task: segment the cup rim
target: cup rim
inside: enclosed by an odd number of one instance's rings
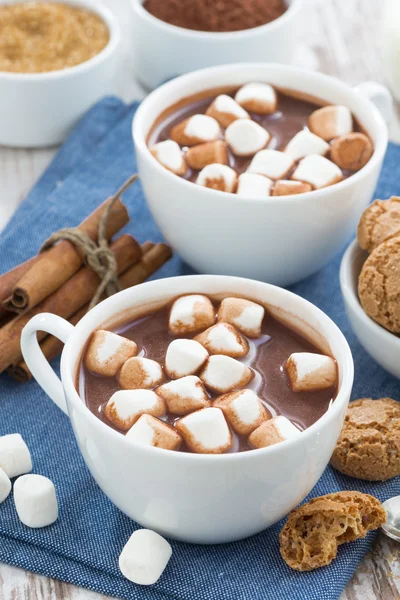
[[[4,71],[0,71],[0,81],[5,80],[19,82],[35,82],[64,79],[83,73],[95,67],[109,58],[114,52],[119,45],[121,40],[121,30],[118,20],[108,7],[100,3],[96,3],[91,0],[66,0],[66,4],[88,9],[100,16],[106,24],[109,30],[110,37],[105,47],[97,54],[88,60],[73,66],[62,69],[40,73],[19,73]]]
[[[388,130],[381,114],[371,101],[359,93],[349,85],[332,76],[298,67],[273,63],[235,63],[206,68],[182,75],[162,85],[154,90],[142,101],[133,118],[132,125],[132,135],[136,148],[157,172],[159,176],[163,176],[173,184],[181,186],[182,194],[186,195],[190,202],[190,191],[194,183],[177,176],[161,165],[151,153],[141,127],[141,122],[149,104],[156,106],[159,99],[177,86],[190,90],[191,83],[208,76],[229,71],[242,72],[245,77],[250,70],[263,68],[269,73],[285,72],[289,83],[291,74],[304,74],[305,78],[312,79],[316,82],[325,82],[333,84],[343,91],[351,94],[371,112],[378,132],[373,154],[366,165],[346,179],[327,187],[296,195],[276,196],[269,196],[265,198],[256,198],[239,196],[233,193],[225,192],[199,186],[197,192],[210,195],[216,200],[224,198],[229,202],[253,204],[281,205],[288,202],[305,203],[311,199],[320,200],[329,190],[334,190],[340,193],[345,193],[348,188],[356,184],[363,178],[369,175],[383,159],[388,144]],[[158,115],[154,115],[155,122]]]
[[[317,429],[335,419],[343,408],[343,404],[347,404],[354,378],[354,366],[351,351],[346,339],[338,327],[324,312],[307,300],[285,289],[263,282],[256,282],[262,285],[267,296],[268,290],[277,290],[285,296],[295,297],[297,302],[311,308],[328,326],[330,330],[330,339],[336,337],[341,344],[343,357],[340,361],[342,369],[342,379],[335,400],[327,411],[312,425],[302,432],[301,436],[269,447],[251,450],[245,452],[215,455],[189,453],[144,446],[128,439],[102,421],[93,414],[81,398],[74,384],[76,361],[72,364],[68,364],[70,352],[77,334],[84,327],[89,315],[96,316],[99,324],[104,323],[104,309],[115,303],[117,297],[128,296],[132,293],[132,288],[126,289],[103,301],[86,314],[76,326],[74,331],[68,340],[64,348],[61,359],[61,376],[63,388],[66,392],[68,411],[70,402],[72,408],[78,412],[106,435],[110,436],[123,445],[127,444],[145,453],[150,452],[155,457],[180,460],[184,464],[200,461],[227,461],[250,460],[263,454],[272,455],[283,450],[302,444],[312,437]],[[228,293],[233,281],[245,284],[252,280],[239,277],[211,275],[188,275],[168,278],[168,282],[173,284],[174,280],[184,280],[190,283],[198,283],[198,289],[207,294],[202,283],[206,280],[210,282],[224,283]],[[139,284],[141,288],[147,286],[149,299],[153,289],[166,279],[160,279]]]

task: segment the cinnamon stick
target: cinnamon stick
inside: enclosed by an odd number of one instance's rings
[[[3,303],[4,309],[21,314],[30,310],[60,287],[77,272],[83,262],[83,255],[68,241],[61,242],[39,255],[29,270],[22,275],[13,287],[11,295]],[[127,210],[119,198],[111,210],[106,227],[106,236],[108,240],[130,221]],[[84,232],[93,240],[97,239],[99,223],[105,209],[111,199],[108,199],[78,226],[78,229]]]
[[[23,327],[34,315],[44,312],[50,312],[67,319],[92,299],[100,280],[90,267],[85,267],[80,270],[61,287],[41,302],[33,309],[27,313],[19,315],[0,329],[0,373],[13,364],[17,364],[22,357],[20,347],[20,338]],[[110,246],[117,260],[118,274],[123,273],[133,264],[140,260],[142,253],[141,248],[136,240],[131,235],[122,235]],[[38,332],[38,340],[46,338],[46,332]]]
[[[0,276],[0,318],[3,318],[8,312],[6,308],[2,304],[6,299],[10,297],[15,286],[21,278],[33,265],[38,259],[38,256],[35,256]]]

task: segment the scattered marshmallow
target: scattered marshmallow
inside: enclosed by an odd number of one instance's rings
[[[266,421],[265,421],[256,429],[251,433],[248,439],[251,446],[255,448],[264,448],[299,436],[302,432],[289,420],[283,416],[278,416]]]
[[[233,193],[235,189],[237,181],[237,175],[236,171],[227,165],[219,164],[209,164],[201,170],[197,178],[196,183],[205,187],[224,192]]]
[[[172,305],[169,317],[169,330],[171,334],[178,335],[193,333],[207,328],[215,323],[215,313],[214,308],[209,298],[203,295],[194,294],[192,295],[182,296],[176,299]]]
[[[172,128],[170,133],[170,137],[181,146],[190,146],[206,142],[217,140],[221,134],[221,130],[217,120],[207,115],[201,114],[197,114],[190,117]]]
[[[249,114],[231,97],[225,94],[221,94],[215,99],[207,110],[206,114],[216,119],[222,127],[226,128],[233,122],[239,119],[250,119]]]
[[[259,398],[252,390],[247,389],[222,396],[212,404],[223,411],[226,418],[234,431],[240,435],[249,435],[255,429],[261,425],[265,420],[270,419],[272,415],[266,410]]]
[[[291,177],[291,179],[308,183],[315,189],[323,188],[335,184],[343,179],[343,175],[341,169],[328,159],[319,155],[310,155],[301,160]]]
[[[121,369],[119,376],[119,381],[120,385],[123,390],[146,389],[151,389],[162,383],[164,379],[164,375],[161,365],[156,361],[142,357],[132,357],[125,362]]]
[[[275,184],[272,193],[273,196],[282,196],[299,194],[306,193],[312,191],[312,186],[308,183],[303,182],[299,181],[287,180],[278,180]]]
[[[104,414],[109,421],[119,429],[125,431],[129,430],[140,417],[142,414],[149,414],[155,417],[163,417],[166,413],[166,406],[164,400],[158,396],[155,392],[147,389],[135,389],[131,390],[119,390],[113,394],[104,409]]]
[[[5,472],[1,467],[0,470],[0,503],[2,503],[8,496],[11,490],[11,482],[9,478]]]
[[[148,414],[143,414],[130,429],[125,437],[141,445],[150,446],[171,450],[178,450],[182,442],[181,437],[177,431],[173,427],[162,421]]]
[[[196,411],[177,421],[175,426],[181,434],[185,442],[189,449],[196,453],[213,454],[221,454],[230,448],[232,444],[232,436],[223,413],[221,409],[212,407]]]
[[[190,168],[196,170],[200,170],[211,164],[228,164],[228,154],[226,141],[221,140],[217,140],[213,142],[208,142],[194,146],[188,149],[185,155],[185,159]]]
[[[249,83],[240,88],[236,94],[235,99],[238,104],[248,111],[260,114],[271,114],[277,110],[277,95],[274,89],[271,85],[263,83]]]
[[[222,394],[245,387],[254,377],[254,371],[250,368],[237,360],[228,356],[220,355],[212,355],[207,362],[205,367],[200,374],[200,378],[206,387],[215,392]]]
[[[305,129],[296,134],[289,142],[284,151],[287,154],[295,161],[311,154],[317,154],[325,156],[328,152],[330,147],[328,143],[313,133]]]
[[[337,380],[337,366],[334,359],[324,355],[305,352],[301,353],[293,353],[289,358],[286,364],[287,371],[291,384],[293,390],[297,392],[306,391],[311,391],[325,389],[334,386]]]
[[[29,474],[18,478],[14,485],[14,500],[17,513],[19,518],[23,524],[31,528],[39,528],[48,526],[54,523],[58,517],[58,504],[54,485],[51,480],[41,475],[33,474]]]
[[[208,358],[209,355],[207,351],[198,341],[187,339],[175,339],[169,345],[166,353],[165,362],[165,369],[168,376],[172,379],[178,379],[189,375],[193,375],[200,370]]]
[[[179,415],[183,415],[189,412],[210,406],[211,402],[201,381],[198,376],[186,376],[179,379],[164,384],[157,389],[157,394],[163,398],[167,405],[170,412]]]
[[[219,354],[236,358],[244,357],[249,352],[249,345],[246,339],[231,325],[227,323],[217,323],[217,324],[198,335],[195,339],[212,355]]]
[[[93,333],[87,349],[85,353],[84,362],[85,366],[92,372],[96,374],[108,377],[115,376],[124,363],[130,358],[136,355],[138,350],[136,343],[112,332],[104,330],[98,330]]]
[[[25,442],[19,433],[14,433],[0,437],[0,466],[10,479],[29,472],[32,470],[32,464],[30,452]]]
[[[166,140],[156,144],[150,148],[150,152],[156,159],[159,162],[167,169],[177,175],[181,176],[185,175],[187,171],[187,167],[180,148],[176,142],[172,140]]]
[[[255,198],[265,198],[270,196],[273,183],[270,179],[261,175],[250,173],[242,173],[238,179],[237,195],[242,197]]]
[[[250,173],[256,173],[260,175],[263,175],[271,179],[276,180],[283,179],[294,166],[294,162],[291,156],[280,151],[267,149],[256,153],[250,164],[247,171]]]
[[[361,169],[369,160],[373,154],[374,148],[370,139],[364,133],[356,132],[339,137],[332,142],[330,149],[330,157],[332,161],[342,169],[352,170],[355,171]]]
[[[235,121],[226,129],[225,136],[226,141],[234,155],[246,157],[252,156],[259,151],[265,148],[271,137],[268,131],[252,120],[241,119]]]
[[[232,325],[245,335],[251,338],[258,338],[261,334],[261,328],[265,313],[265,310],[262,306],[251,301],[239,298],[225,298],[221,303],[218,314],[218,321],[228,323]]]
[[[351,112],[348,107],[341,105],[329,105],[321,108],[313,112],[310,116],[308,122],[310,130],[315,134],[327,141],[329,141],[336,137],[348,134],[353,131],[353,120]]]
[[[151,585],[157,582],[165,569],[169,561],[172,554],[172,549],[169,543],[161,536],[152,530],[142,529],[134,532],[131,536],[121,552],[119,559],[119,568],[124,577],[130,581],[139,585]]]

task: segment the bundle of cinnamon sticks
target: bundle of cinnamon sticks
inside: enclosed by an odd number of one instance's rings
[[[26,381],[32,377],[28,368],[22,359],[20,340],[22,329],[32,316],[44,312],[54,313],[68,320],[75,325],[85,314],[100,282],[98,275],[88,266],[84,264],[85,258],[73,244],[64,240],[4,274],[0,276],[0,373],[6,371],[18,381]],[[132,235],[124,234],[114,239],[114,235],[129,222],[129,216],[126,208],[119,198],[114,203],[108,216],[105,233],[116,261],[120,288],[125,289],[143,282],[162,266],[172,255],[170,248],[166,244],[146,242],[141,246]],[[79,230],[85,232],[93,241],[97,240],[100,221],[108,205],[114,199],[108,199],[78,226]],[[43,353],[49,361],[54,358],[62,351],[62,343],[52,336],[39,332],[38,336]]]

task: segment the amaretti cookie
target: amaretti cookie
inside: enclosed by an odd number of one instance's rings
[[[359,245],[365,250],[370,253],[382,243],[389,239],[400,235],[400,197],[392,197],[388,200],[376,200],[370,205],[367,208],[362,215],[357,230],[357,237]]]

